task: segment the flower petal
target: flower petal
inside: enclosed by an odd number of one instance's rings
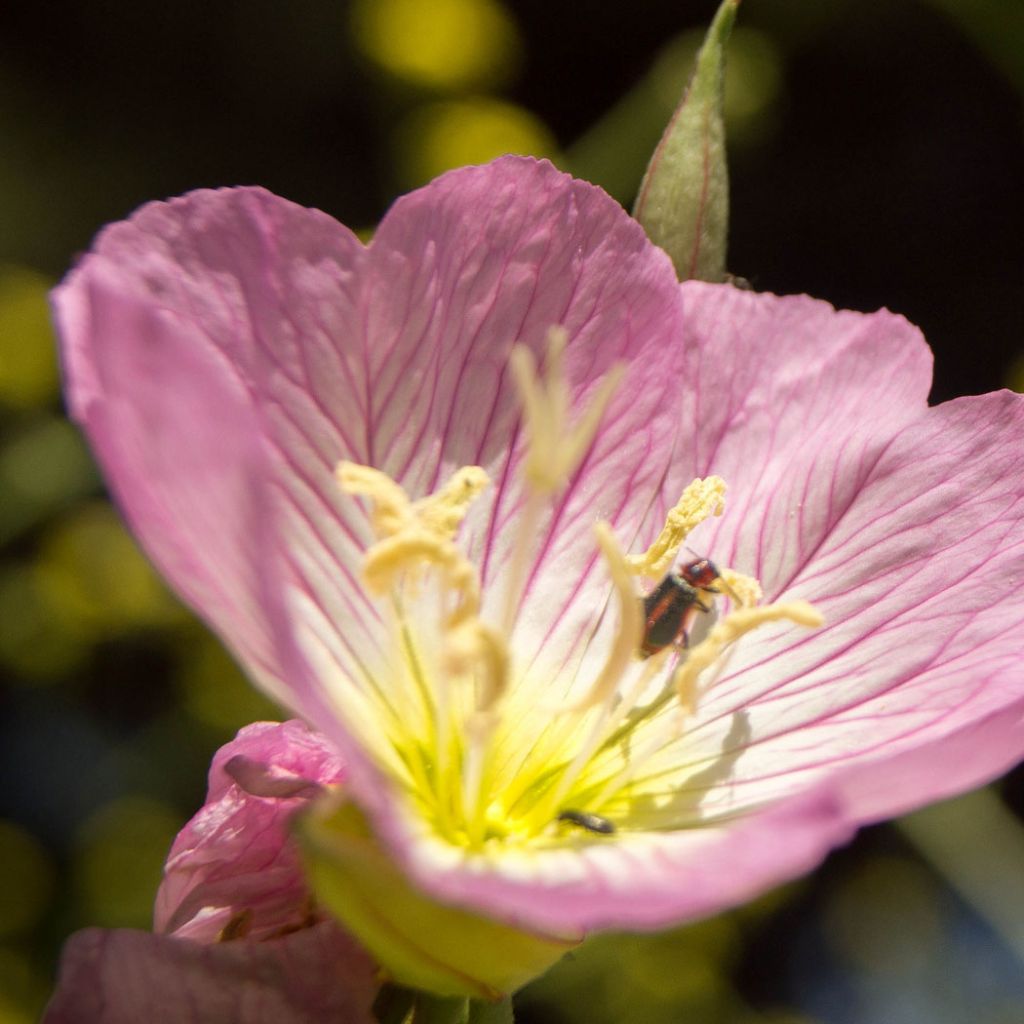
[[[319,700],[288,661],[283,578],[305,583],[313,604],[329,619],[352,624],[343,637],[331,631],[332,654],[351,678],[380,640],[377,614],[356,585],[359,555],[330,475],[357,392],[340,383],[359,361],[351,284],[363,249],[351,233],[320,212],[303,209],[256,188],[194,193],[166,204],[151,204],[101,234],[95,246],[54,294],[72,412],[85,428],[125,515],[150,555],[175,587],[225,637],[259,682],[278,699],[309,714]]]
[[[199,193],[147,207],[106,232],[54,296],[74,414],[83,423],[132,528],[172,584],[201,611],[271,693],[329,731],[337,717],[354,717],[353,692],[370,690],[387,671],[390,637],[358,579],[362,553],[372,538],[361,503],[339,493],[332,471],[341,458],[378,465],[420,498],[459,465],[476,462],[491,470],[495,492],[472,512],[464,531],[488,581],[495,581],[507,562],[514,515],[523,501],[517,485],[519,403],[506,365],[516,340],[543,354],[548,328],[560,323],[569,331],[567,364],[574,403],[582,403],[615,361],[629,360],[629,373],[581,470],[537,535],[532,580],[543,601],[531,601],[520,652],[527,659],[540,650],[571,652],[586,644],[606,586],[590,530],[596,517],[611,518],[626,540],[661,525],[659,485],[670,463],[678,427],[674,404],[683,379],[677,350],[682,303],[670,263],[617,204],[599,190],[535,161],[507,157],[487,166],[456,171],[394,204],[368,250],[331,219],[252,188]],[[359,786],[360,760],[340,731],[335,734]],[[500,602],[502,586],[494,584],[487,597]]]
[[[740,705],[749,711],[752,739],[736,764],[723,811],[788,794],[833,773],[840,774],[857,821],[893,814],[980,783],[1005,770],[1020,758],[1019,718],[1024,692],[1019,653],[1024,642],[1024,598],[1018,586],[1024,575],[1024,464],[1020,444],[1024,423],[1024,397],[1004,393],[959,400],[928,410],[890,440],[828,536],[794,576],[786,595],[811,599],[825,615],[827,625],[812,635],[761,636],[737,650],[728,671],[707,696],[701,728],[713,733]],[[889,787],[879,788],[877,769],[870,769],[862,796],[853,766],[900,761],[912,754],[914,782],[894,774]],[[979,722],[998,722],[990,743]],[[966,752],[972,735],[978,748]]]
[[[472,858],[431,838],[415,840],[398,814],[385,820],[389,838],[418,884],[441,900],[487,912],[511,924],[558,933],[601,928],[653,929],[712,914],[745,901],[816,866],[830,849],[847,841],[854,831],[834,794],[819,789],[777,806],[720,825],[676,832],[621,833],[605,841],[586,836],[547,850],[508,851],[496,858]]]
[[[344,771],[339,757],[327,741],[300,722],[275,723],[261,722],[245,727],[234,740],[218,750],[210,767],[208,801],[175,838],[156,900],[154,930],[197,941],[216,942],[225,929],[237,928],[247,940],[260,940],[308,925],[317,918],[296,848],[288,832],[288,820],[320,786],[340,783]],[[253,794],[235,780],[241,766],[263,773],[259,781],[265,794],[275,782],[283,797]]]
[[[931,380],[931,354],[919,330],[903,318],[883,310],[870,315],[836,310],[827,303],[804,296],[777,296],[688,281],[682,286],[685,304],[687,386],[678,403],[683,428],[670,496],[694,476],[719,475],[729,484],[724,517],[711,521],[691,542],[717,560],[760,579],[768,601],[776,598],[846,512],[890,438],[923,413]]]
[[[796,792],[839,774],[852,818],[861,821],[892,814],[992,778],[1020,758],[1016,709],[1024,694],[1018,663],[1024,632],[1024,602],[1017,584],[1024,572],[1024,461],[1021,452],[1024,399],[1007,393],[961,400],[927,409],[928,357],[917,331],[892,313],[848,314],[803,297],[778,298],[693,283],[685,285],[688,327],[703,338],[695,366],[696,393],[686,410],[694,431],[694,471],[721,473],[731,484],[726,514],[705,532],[710,554],[760,578],[770,599],[809,599],[825,614],[826,625],[812,634],[795,627],[766,628],[740,642],[703,698],[697,724],[654,765],[667,797],[697,771],[728,759],[732,766],[699,802],[702,815],[732,814]],[[879,785],[881,764],[915,763],[914,782]],[[737,712],[746,715],[750,732],[738,746],[727,739]],[[982,720],[1000,721],[1001,742],[984,743]],[[980,746],[968,756],[947,757],[946,744],[962,750],[972,734]],[[869,773],[859,785],[855,765]]]
[[[472,508],[462,531],[472,557],[482,561],[487,617],[500,622],[505,592],[502,576],[516,539],[516,520],[525,500],[516,473],[523,454],[519,399],[507,364],[512,345],[522,343],[543,363],[549,328],[561,324],[568,333],[566,366],[576,412],[615,363],[626,362],[626,375],[602,422],[600,433],[579,471],[536,531],[528,589],[514,648],[526,663],[544,648],[564,659],[590,632],[609,591],[591,528],[600,517],[613,521],[625,543],[660,527],[665,511],[654,499],[671,462],[678,425],[675,403],[682,389],[680,293],[671,263],[614,201],[599,189],[558,172],[547,163],[507,157],[484,167],[460,169],[397,201],[379,227],[370,252],[366,341],[374,400],[372,460],[417,496],[431,491],[460,465],[483,465],[495,485]]]
[[[358,946],[329,922],[265,943],[236,942],[205,945],[140,931],[87,929],[72,936],[63,952],[58,988],[43,1017],[44,1024],[220,1024],[316,1024],[328,1020],[344,1024],[373,1024],[372,1007],[378,986],[374,966]]]

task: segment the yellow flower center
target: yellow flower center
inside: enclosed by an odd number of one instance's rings
[[[672,808],[673,757],[678,764],[688,728],[728,646],[762,623],[786,620],[806,626],[821,625],[821,615],[805,601],[761,606],[758,581],[723,567],[715,586],[693,590],[694,610],[721,597],[730,607],[698,644],[684,653],[679,644],[667,643],[649,657],[640,656],[650,623],[637,577],[656,581],[671,568],[687,535],[708,517],[723,512],[725,485],[717,476],[694,480],[685,490],[655,542],[641,555],[625,555],[608,523],[595,523],[595,542],[605,563],[617,609],[617,623],[600,668],[573,687],[571,698],[556,703],[543,696],[560,690],[517,661],[513,638],[540,518],[585,456],[622,371],[616,370],[603,380],[575,422],[563,362],[565,332],[556,327],[550,332],[545,374],[541,376],[528,349],[516,347],[510,364],[522,398],[527,447],[520,471],[526,499],[516,526],[496,622],[483,618],[480,574],[455,541],[470,504],[489,484],[480,467],[463,467],[436,493],[414,502],[396,482],[373,468],[342,462],[336,473],[342,490],[369,499],[376,542],[366,552],[363,575],[366,588],[385,603],[393,629],[393,658],[351,721],[365,746],[408,799],[429,830],[453,845],[483,852],[497,845],[543,845],[613,841],[616,834],[633,829],[686,827],[694,822]]]

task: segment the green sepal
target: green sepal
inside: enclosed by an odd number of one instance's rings
[[[469,1004],[468,1024],[514,1024],[514,1019],[512,999],[509,997],[496,1002],[488,1002],[473,1000]]]
[[[465,998],[442,997],[419,993],[416,998],[410,1024],[468,1024],[470,1001]]]
[[[653,242],[669,253],[681,281],[689,278],[719,282],[725,279],[728,226],[728,177],[723,110],[724,98],[725,46],[730,35],[740,0],[724,0],[719,8],[697,56],[693,75],[648,165],[633,212]]]
[[[415,887],[376,839],[364,815],[353,802],[333,806],[315,805],[297,820],[297,831],[309,879],[316,897],[374,957],[390,981],[433,995],[476,999],[496,1003],[546,970],[581,941],[581,935],[561,936],[527,931],[439,902]]]
[[[436,996],[399,987],[388,985],[382,991],[387,993],[386,998],[378,1000],[374,1007],[374,1015],[379,1024],[514,1024],[512,1000],[508,998],[495,1002]]]
[[[413,1011],[416,995],[412,990],[396,985],[385,983],[381,988],[373,1006],[373,1017],[377,1024],[409,1024]]]

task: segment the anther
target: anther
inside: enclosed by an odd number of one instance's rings
[[[553,327],[549,330],[546,373],[541,377],[531,351],[525,345],[515,345],[510,356],[510,366],[521,397],[527,444],[522,470],[525,479],[533,490],[540,495],[554,494],[565,485],[583,458],[594,437],[612,395],[622,378],[624,367],[618,363],[603,377],[574,425],[570,425],[571,396],[564,368],[564,353],[568,335],[563,327]]]
[[[444,649],[445,667],[453,676],[466,675],[475,675],[480,683],[476,703],[477,711],[488,712],[494,708],[507,690],[509,671],[509,657],[507,647],[502,637],[493,629],[474,618],[450,630],[447,635]]]
[[[477,466],[467,466],[458,469],[441,489],[413,504],[412,508],[421,526],[440,536],[450,539],[454,537],[472,503],[489,484],[489,478],[485,470]]]
[[[389,537],[408,527],[412,520],[412,506],[403,488],[384,473],[371,467],[342,460],[335,469],[335,477],[342,491],[349,494],[365,496],[371,499],[371,523],[378,538]]]
[[[725,482],[718,476],[710,476],[706,478],[696,478],[687,486],[676,505],[669,512],[664,526],[656,539],[642,555],[628,555],[629,565],[635,574],[657,579],[663,577],[672,565],[681,546],[690,532],[711,516],[720,516],[724,509]]]
[[[684,709],[691,713],[695,710],[699,694],[697,685],[700,674],[714,663],[726,648],[746,633],[765,623],[786,620],[810,628],[820,627],[825,620],[820,612],[808,602],[799,600],[791,602],[735,609],[714,625],[704,640],[690,651],[688,657],[676,670],[673,680],[673,686]]]

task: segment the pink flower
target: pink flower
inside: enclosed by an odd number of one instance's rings
[[[424,893],[499,921],[567,939],[593,928],[654,928],[726,907],[809,868],[858,826],[977,785],[1013,765],[1024,748],[1022,455],[1022,399],[1005,392],[927,408],[931,356],[919,332],[896,314],[841,312],[808,297],[776,297],[676,279],[668,260],[606,194],[534,161],[512,158],[454,172],[395,203],[368,248],[332,219],[253,188],[199,193],[147,207],[106,231],[54,296],[72,411],[86,429],[124,513],[162,572],[228,642],[256,682],[336,743],[349,770],[347,783],[388,853]],[[653,623],[640,604],[692,528],[691,544],[721,567],[720,585],[702,591],[687,659],[670,646],[645,661],[636,652]]]
[[[140,931],[88,929],[72,936],[63,952],[59,985],[43,1019],[48,1024],[134,1024],[142,1019],[152,1024],[218,1024],[228,1020],[246,1024],[309,1024],[328,1019],[345,1024],[372,1024],[371,1007],[379,987],[376,964],[315,903],[304,876],[288,821],[306,802],[342,780],[342,764],[328,743],[299,722],[262,722],[247,726],[215,755],[210,771],[207,803],[175,838],[157,900],[155,934]]]
[[[326,1020],[342,1024],[375,1024],[371,1008],[378,987],[372,965],[351,939],[328,921],[267,942],[228,942],[211,945],[128,929],[88,929],[74,934],[64,948],[58,989],[43,1015],[43,1024],[256,1024],[317,1024]]]
[[[248,726],[216,753],[210,769],[207,802],[178,835],[169,854],[155,907],[154,931],[208,943],[241,937],[256,941],[290,933],[323,919],[309,892],[296,847],[288,832],[290,816],[325,787],[340,783],[344,772],[339,758],[324,739],[299,722],[274,723],[262,722]]]

